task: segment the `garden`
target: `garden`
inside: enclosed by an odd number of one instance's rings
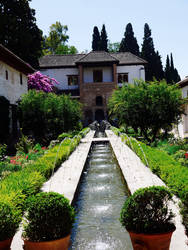
[[[163,180],[173,193],[179,197],[181,201],[180,205],[183,223],[185,227],[188,236],[188,149],[187,140],[175,137],[171,131],[175,123],[175,125],[180,121],[182,113],[184,115],[184,104],[188,101],[181,98],[181,93],[177,86],[173,85],[168,85],[163,81],[146,83],[142,81],[136,81],[134,85],[124,85],[121,89],[117,89],[113,94],[109,103],[109,108],[111,116],[111,119],[118,119],[119,123],[119,129],[114,127],[113,130],[117,135],[121,136],[123,142],[127,144],[141,159],[145,165],[146,165]]]
[[[60,221],[61,224],[51,238],[56,239],[61,235],[62,237],[68,234],[74,220],[74,212],[67,199],[61,195],[52,193],[48,195],[39,192],[44,182],[48,180],[54,171],[56,171],[75,149],[82,138],[89,132],[89,128],[83,128],[81,123],[82,115],[80,103],[72,99],[66,95],[55,95],[53,84],[55,80],[43,75],[39,72],[35,72],[34,74],[29,76],[28,84],[29,90],[27,94],[24,94],[18,104],[18,116],[21,127],[19,140],[15,145],[16,154],[12,155],[7,155],[7,145],[3,144],[0,145],[0,237],[0,249],[8,249],[11,243],[12,238],[18,229],[24,213],[33,203],[36,194],[39,193],[41,202],[44,196],[44,206],[45,200],[49,200],[45,208],[48,212],[51,196],[52,206],[56,211],[64,211]],[[29,237],[33,238],[30,233],[34,231],[33,226],[29,229],[25,229],[26,233],[25,239]],[[62,223],[65,223],[66,228],[62,228]],[[1,247],[1,243],[6,245]],[[55,203],[58,207],[55,209]],[[34,215],[37,216],[37,210]],[[59,220],[60,217],[56,214]],[[42,241],[46,240],[43,237]],[[32,206],[31,212],[34,208]],[[70,220],[66,217],[69,216]]]

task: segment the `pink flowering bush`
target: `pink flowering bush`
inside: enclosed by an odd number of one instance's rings
[[[47,76],[42,74],[42,73],[38,71],[36,72],[28,75],[28,88],[31,89],[41,90],[47,93],[53,91],[53,88],[55,83],[58,84],[58,82],[53,78],[51,78]]]

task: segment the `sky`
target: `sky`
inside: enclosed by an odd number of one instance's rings
[[[188,6],[188,0],[104,0],[32,0],[30,3],[31,8],[35,9],[37,22],[38,27],[42,30],[44,35],[48,35],[50,25],[58,21],[62,24],[68,26],[68,32],[69,38],[68,45],[73,45],[77,48],[79,52],[87,51],[91,51],[93,27],[97,26],[100,32],[103,24],[105,24],[109,42],[120,42],[124,34],[126,25],[130,22],[132,24],[134,33],[140,47],[143,41],[144,31],[144,24],[148,23],[151,29],[155,48],[159,52],[162,57],[163,66],[165,66],[166,60],[166,56],[172,52],[174,60],[174,64],[182,78],[188,75],[188,20],[187,16]]]

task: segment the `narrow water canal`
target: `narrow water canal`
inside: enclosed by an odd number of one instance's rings
[[[93,144],[84,172],[78,192],[78,196],[75,203],[77,214],[76,222],[73,229],[71,237],[72,239],[72,244],[70,249],[83,250],[130,250],[132,247],[128,234],[119,222],[120,211],[127,196],[127,192],[126,185],[109,143],[96,143],[98,144]]]

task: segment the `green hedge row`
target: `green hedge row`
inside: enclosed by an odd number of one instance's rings
[[[158,175],[167,185],[172,191],[175,194],[180,198],[183,204],[181,205],[182,207],[183,222],[186,228],[188,233],[188,216],[185,215],[188,211],[188,168],[181,165],[179,162],[175,161],[173,157],[169,155],[165,152],[149,146],[141,142],[138,142],[135,138],[129,137],[125,134],[121,134],[117,128],[112,128],[112,130],[116,135],[121,136],[122,141],[125,143],[138,155],[145,165],[148,165],[154,173]]]
[[[24,203],[26,198],[30,196],[39,192],[42,185],[51,175],[55,167],[55,170],[60,166],[63,161],[65,161],[74,150],[79,143],[82,137],[83,137],[89,132],[89,128],[85,128],[75,136],[72,138],[66,138],[59,144],[48,150],[43,156],[32,163],[23,168],[21,171],[12,173],[0,182],[0,199],[9,202],[15,206],[15,207],[20,208],[24,212]]]

